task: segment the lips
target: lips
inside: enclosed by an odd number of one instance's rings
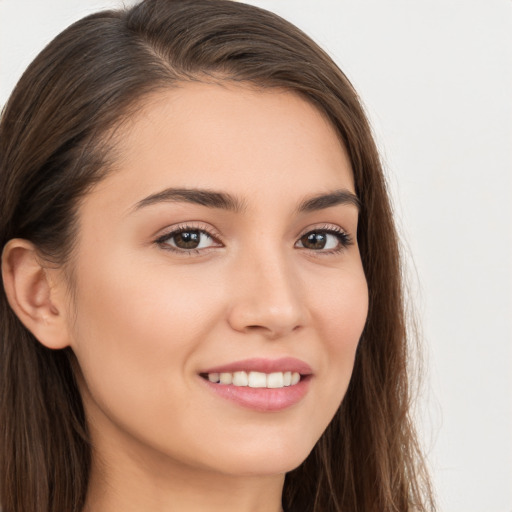
[[[268,374],[278,372],[296,372],[304,376],[313,374],[311,367],[305,362],[295,358],[289,357],[274,359],[254,358],[233,362],[227,364],[206,369],[200,372],[202,374],[219,373],[233,373],[239,371],[251,372],[252,371]]]
[[[259,411],[279,411],[288,408],[300,401],[307,392],[313,372],[308,364],[298,359],[288,358],[272,359],[259,358],[248,359],[206,369],[200,372],[203,381],[212,392],[243,407]]]

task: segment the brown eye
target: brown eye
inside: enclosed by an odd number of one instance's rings
[[[302,236],[297,242],[297,247],[315,251],[333,252],[340,251],[352,243],[349,235],[343,231],[333,230],[319,230],[317,231],[311,231]]]
[[[324,249],[326,245],[327,241],[327,233],[322,233],[312,232],[314,233],[309,233],[300,238],[300,240],[302,247],[315,250]]]
[[[205,249],[217,245],[214,239],[206,231],[198,229],[180,229],[169,233],[161,237],[157,241],[158,244],[167,248],[178,251],[196,250]]]
[[[175,234],[172,238],[176,247],[183,249],[195,249],[199,247],[201,240],[201,235],[199,231],[186,231],[179,233]]]

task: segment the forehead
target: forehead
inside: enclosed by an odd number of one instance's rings
[[[109,189],[119,204],[137,203],[142,196],[154,193],[163,187],[198,188],[232,191],[249,199],[268,198],[280,199],[284,191],[304,195],[342,188],[354,191],[351,167],[345,150],[334,128],[322,112],[296,93],[279,89],[264,89],[227,83],[214,84],[188,83],[173,89],[162,91],[147,99],[134,116],[117,131],[114,171],[105,181],[99,189]]]

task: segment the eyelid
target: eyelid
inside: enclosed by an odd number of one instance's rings
[[[299,249],[307,251],[315,256],[326,256],[340,253],[347,249],[350,246],[354,244],[354,240],[350,232],[336,224],[324,224],[309,226],[300,233],[297,238],[296,245],[307,234],[316,232],[319,233],[327,233],[338,237],[339,243],[339,247],[332,249],[310,249],[306,247],[299,247]]]
[[[332,224],[324,222],[319,224],[313,224],[301,230],[297,238],[298,239],[302,237],[308,233],[312,231],[333,231],[337,233],[343,233],[347,235],[350,235],[349,231],[337,224]]]
[[[165,243],[171,237],[180,233],[188,231],[198,231],[205,234],[217,244],[215,247],[219,247],[224,245],[221,239],[222,238],[220,234],[213,226],[197,221],[189,221],[169,226],[163,230],[160,231],[160,234],[155,235],[153,242],[166,250],[180,254],[185,255],[192,253],[199,253],[207,251],[211,248],[193,249],[180,249]]]
[[[299,235],[296,237],[299,239],[308,233],[316,231],[321,232],[327,232],[344,234],[350,237],[352,236],[349,231],[336,224],[324,223],[319,224],[314,224],[307,227],[300,231]]]

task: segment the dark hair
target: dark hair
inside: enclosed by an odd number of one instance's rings
[[[132,114],[146,96],[186,81],[233,81],[253,84],[263,88],[283,88],[301,95],[326,114],[338,132],[351,160],[357,194],[361,202],[358,241],[369,290],[369,314],[358,349],[350,386],[336,415],[304,463],[286,476],[283,498],[284,510],[299,512],[357,512],[426,511],[434,508],[430,487],[409,414],[408,353],[398,242],[378,153],[357,94],[344,74],[316,44],[292,24],[262,9],[226,0],[147,0],[127,10],[101,12],[85,18],[65,30],[41,52],[19,81],[2,115],[0,127],[0,229],[1,247],[14,237],[32,240],[44,257],[61,264],[70,258],[76,229],[76,211],[80,198],[108,172],[111,155],[106,135]],[[91,457],[85,415],[73,371],[76,361],[70,348],[53,352],[40,344],[13,313],[2,290],[0,301],[0,501],[4,512],[79,512],[83,507],[87,491]]]

